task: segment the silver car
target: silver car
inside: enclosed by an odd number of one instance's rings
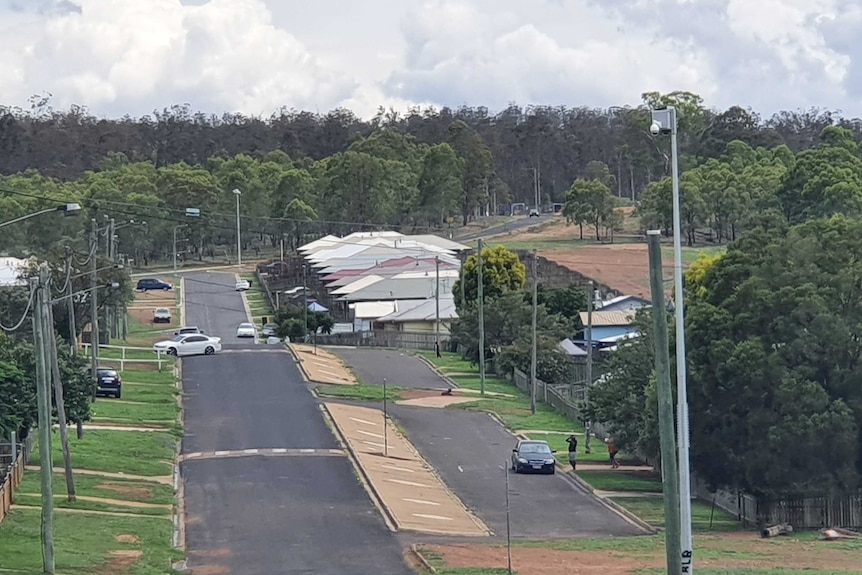
[[[236,333],[236,338],[255,338],[257,334],[256,327],[251,323],[241,323],[238,327]]]

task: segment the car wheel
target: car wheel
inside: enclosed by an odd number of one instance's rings
[[[215,353],[215,349],[211,346],[207,346],[205,349],[205,355],[212,355]]]
[[[122,393],[121,388],[118,388],[114,395],[116,399],[121,399],[122,395]]]
[[[166,286],[161,289],[164,291],[168,291],[170,288],[167,286]]]
[[[167,352],[165,352],[169,355],[173,356],[177,356],[177,349],[175,348],[168,348]]]

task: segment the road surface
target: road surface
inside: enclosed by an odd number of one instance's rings
[[[539,217],[522,216],[517,219],[502,225],[493,226],[489,228],[454,238],[454,241],[464,243],[476,240],[481,238],[487,241],[494,238],[495,236],[506,235],[538,225],[546,222],[548,218],[553,217],[549,214],[544,214]]]
[[[382,385],[383,377],[387,379],[387,384],[401,387],[423,389],[449,389],[450,385],[421,360],[403,351],[398,350],[333,348],[330,350],[351,367],[352,367],[363,383],[373,385]]]
[[[181,471],[184,487],[188,565],[192,574],[268,575],[278,573],[330,575],[410,575],[398,543],[358,481],[349,459],[339,448],[289,354],[272,348],[236,345],[221,354],[182,359],[185,435],[183,442]],[[230,341],[230,329],[245,319],[240,293],[233,291],[233,277],[228,274],[195,274],[186,280],[187,322]]]
[[[439,409],[394,405],[389,411],[405,430],[412,443],[435,469],[450,488],[498,535],[506,535],[506,471],[516,439],[487,414],[453,409]],[[511,531],[513,537],[534,538],[601,537],[610,536],[643,535],[643,531],[603,505],[593,496],[569,480],[558,470],[556,475],[509,474]]]

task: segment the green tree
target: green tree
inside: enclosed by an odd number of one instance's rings
[[[526,267],[515,254],[501,245],[488,248],[483,248],[482,258],[483,268],[483,292],[485,298],[493,298],[507,292],[522,290],[526,282]],[[453,293],[456,305],[459,310],[467,303],[474,302],[478,299],[478,254],[474,254],[468,257],[461,269],[459,278],[453,286]],[[463,285],[464,299],[461,298],[462,281]]]
[[[463,199],[463,180],[464,160],[458,156],[449,144],[443,143],[427,149],[422,160],[422,166],[418,185],[419,195],[418,219],[430,225],[436,225],[447,221],[449,216],[458,212]]]
[[[618,201],[606,184],[599,180],[586,180],[580,179],[575,181],[567,193],[563,213],[569,221],[582,226],[585,222],[594,225],[597,241],[601,241],[601,232],[603,227],[617,223],[614,217],[614,210],[618,205]]]
[[[474,211],[487,202],[487,193],[490,179],[492,174],[493,156],[480,135],[461,120],[457,120],[450,125],[448,142],[463,161],[461,207],[462,223],[466,225]]]

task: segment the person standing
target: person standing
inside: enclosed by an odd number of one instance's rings
[[[576,436],[573,434],[567,438],[568,448],[568,458],[573,471],[575,471],[577,462],[577,448],[578,442]]]
[[[618,468],[619,464],[616,458],[619,450],[618,449],[613,442],[612,438],[608,438],[607,441],[609,457],[609,460],[612,468]]]

